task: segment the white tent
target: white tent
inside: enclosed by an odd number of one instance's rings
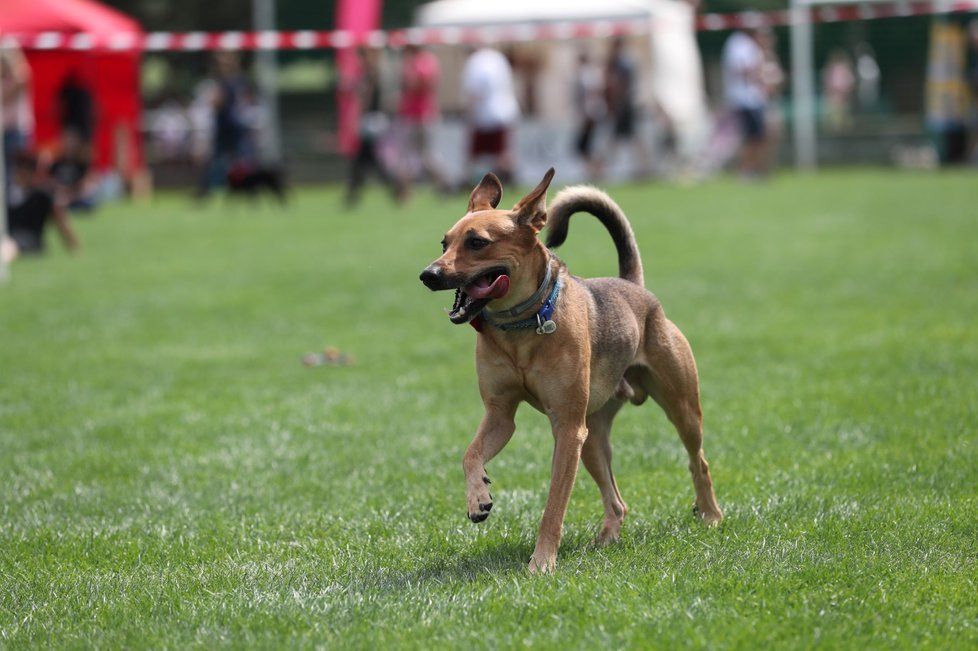
[[[651,4],[669,3],[673,0],[656,0],[649,2],[630,0],[507,0],[438,0],[423,5],[417,10],[416,23],[420,26],[437,27],[499,25],[503,24],[572,21],[639,19],[648,17]]]
[[[648,21],[650,62],[641,69],[649,77],[641,84],[647,88],[647,95],[672,121],[681,152],[690,159],[703,143],[708,132],[708,118],[701,61],[695,36],[695,17],[692,4],[681,0],[437,0],[420,6],[416,14],[416,25],[422,27],[464,27],[551,23],[635,20]]]

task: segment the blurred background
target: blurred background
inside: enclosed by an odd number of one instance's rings
[[[555,164],[562,181],[652,179],[692,182],[724,170],[758,181],[782,165],[872,164],[919,168],[975,163],[975,99],[978,92],[978,22],[971,2],[767,2],[656,0],[501,0],[491,3],[468,0],[266,0],[197,2],[188,0],[2,0],[4,159],[8,207],[19,207],[36,189],[47,196],[8,219],[11,232],[32,223],[35,234],[18,234],[24,252],[36,245],[36,223],[46,209],[70,246],[74,244],[67,213],[94,210],[104,201],[127,195],[147,198],[155,188],[183,188],[201,198],[222,187],[278,196],[292,183],[346,183],[348,205],[357,203],[363,183],[380,181],[398,201],[407,198],[416,182],[425,181],[443,193],[467,187],[488,168],[525,184]]]

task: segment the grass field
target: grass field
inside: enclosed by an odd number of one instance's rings
[[[552,440],[543,417],[523,407],[512,443],[490,464],[496,508],[481,526],[468,522],[460,460],[481,415],[470,328],[450,325],[442,310],[451,297],[425,291],[416,278],[465,204],[420,196],[406,209],[395,209],[377,192],[353,215],[342,213],[337,190],[302,190],[288,211],[214,204],[204,211],[173,195],[149,207],[113,206],[79,227],[85,250],[15,263],[13,280],[0,294],[0,647],[200,647],[277,646],[459,648],[767,648],[977,648],[978,642],[978,186],[974,175],[847,171],[808,177],[785,176],[755,187],[720,180],[699,187],[625,186],[613,192],[632,220],[645,261],[647,283],[692,343],[701,373],[708,456],[726,521],[716,530],[703,529],[691,516],[692,489],[679,439],[657,407],[627,408],[617,420],[614,438],[618,481],[630,511],[620,545],[598,550],[590,544],[601,520],[600,496],[586,472],[577,479],[555,577],[532,578],[525,572],[548,487]],[[612,242],[594,221],[578,216],[561,255],[579,275],[609,275],[617,269]],[[329,344],[357,355],[351,368],[304,368],[299,356]]]

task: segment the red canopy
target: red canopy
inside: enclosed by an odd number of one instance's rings
[[[90,90],[94,99],[96,127],[94,136],[95,162],[99,168],[118,167],[127,175],[141,167],[143,162],[139,126],[141,107],[139,83],[139,54],[135,52],[119,52],[99,50],[84,52],[33,50],[25,53],[32,71],[32,88],[35,111],[35,143],[39,149],[56,149],[61,130],[58,94],[66,79],[72,74]],[[140,35],[142,31],[138,23],[126,15],[91,0],[0,0],[0,31],[18,34],[33,34],[50,31],[66,34],[88,33],[96,46],[116,35],[125,34]]]
[[[122,32],[139,34],[142,30],[136,21],[121,13],[91,0],[0,0],[0,27],[4,32],[31,33],[50,31],[66,33],[84,32],[96,35],[106,36]]]

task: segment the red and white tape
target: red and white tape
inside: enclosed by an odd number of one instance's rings
[[[413,28],[387,31],[378,30],[357,34],[342,30],[324,31],[206,32],[152,32],[144,34],[121,33],[102,38],[85,33],[42,32],[31,34],[10,33],[2,35],[24,49],[89,51],[94,50],[155,52],[229,50],[313,50],[359,46],[382,47],[402,47],[407,44],[447,45],[572,39],[645,34],[649,28],[648,20],[561,22],[556,23],[474,27]],[[978,0],[920,0],[884,3],[823,6],[810,9],[812,22],[824,23],[978,11]],[[696,16],[696,28],[700,31],[718,31],[744,28],[788,25],[793,14],[787,9],[766,12],[710,13]]]

